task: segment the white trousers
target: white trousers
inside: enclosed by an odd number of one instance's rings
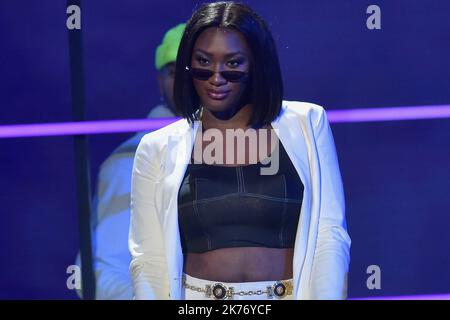
[[[282,289],[282,287],[278,286],[276,281],[239,282],[241,283],[219,282],[196,278],[187,274],[183,274],[184,278],[182,295],[184,300],[207,300],[216,299],[212,293],[212,289],[216,289],[216,295],[220,296],[224,288],[229,293],[228,289],[233,288],[234,294],[226,296],[225,300],[293,300],[292,290],[288,288],[292,283],[292,279],[282,280],[282,284],[286,284],[286,294],[281,297],[279,297],[272,291],[277,288]],[[207,286],[212,287],[209,295],[204,291],[207,291]],[[213,287],[216,283],[219,283],[223,286]],[[272,294],[267,294],[267,291],[271,292]],[[248,294],[251,290],[252,294]],[[272,290],[267,288],[269,287],[273,289]]]

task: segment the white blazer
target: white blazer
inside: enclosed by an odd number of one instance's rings
[[[347,294],[347,275],[350,258],[349,253],[351,241],[346,229],[344,193],[333,136],[325,111],[321,106],[305,102],[283,101],[281,113],[271,124],[293,163],[304,185],[303,202],[295,242],[293,261],[293,293],[295,299],[345,299]],[[178,213],[177,202],[180,185],[191,156],[199,121],[189,125],[186,119],[182,119],[165,127],[147,134],[142,138],[136,153],[133,167],[131,197],[131,215],[129,245],[132,260],[130,266],[136,299],[182,299],[182,286],[183,258],[178,223]]]

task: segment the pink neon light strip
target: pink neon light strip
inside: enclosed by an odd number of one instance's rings
[[[327,111],[327,113],[330,123],[351,122],[362,122],[385,121],[414,120],[431,119],[446,118],[450,118],[450,105],[431,105],[427,106],[399,107],[381,108],[359,109],[331,110]]]
[[[159,118],[157,119],[142,119],[120,120],[96,121],[71,122],[61,123],[30,124],[20,125],[14,125],[0,126],[0,138],[16,138],[31,137],[54,136],[76,135],[93,134],[120,133],[127,132],[150,131],[156,130],[169,124],[179,119],[180,118]]]
[[[10,138],[33,137],[74,135],[95,134],[147,131],[152,131],[160,128],[180,119],[181,118],[160,118],[158,119],[141,119],[98,121],[71,122],[63,123],[25,124],[19,125],[10,125],[0,126],[0,138]],[[384,108],[364,109],[330,110],[327,113],[330,123],[342,123],[384,121],[415,120],[429,119],[450,118],[450,105],[434,105],[429,106],[401,107]]]

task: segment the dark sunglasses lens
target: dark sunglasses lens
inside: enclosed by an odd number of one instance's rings
[[[191,74],[193,78],[204,81],[207,80],[213,75],[213,71],[205,69],[200,69],[192,68],[191,70]]]
[[[221,72],[222,77],[228,81],[233,82],[237,82],[245,80],[247,74],[246,72],[238,71],[225,71]]]
[[[221,74],[221,76],[226,80],[232,82],[241,82],[246,81],[247,77],[247,73],[246,72],[238,71],[223,71],[219,73]],[[192,68],[190,71],[193,78],[197,79],[198,80],[205,81],[212,77],[212,75],[215,73],[211,70],[198,68]]]

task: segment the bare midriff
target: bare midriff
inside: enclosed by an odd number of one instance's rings
[[[203,253],[186,253],[185,260],[184,272],[191,276],[202,279],[215,281],[230,282],[248,282],[259,281],[284,280],[292,278],[293,260],[294,248],[276,248],[254,247],[237,247],[233,248],[223,248],[210,251]]]

